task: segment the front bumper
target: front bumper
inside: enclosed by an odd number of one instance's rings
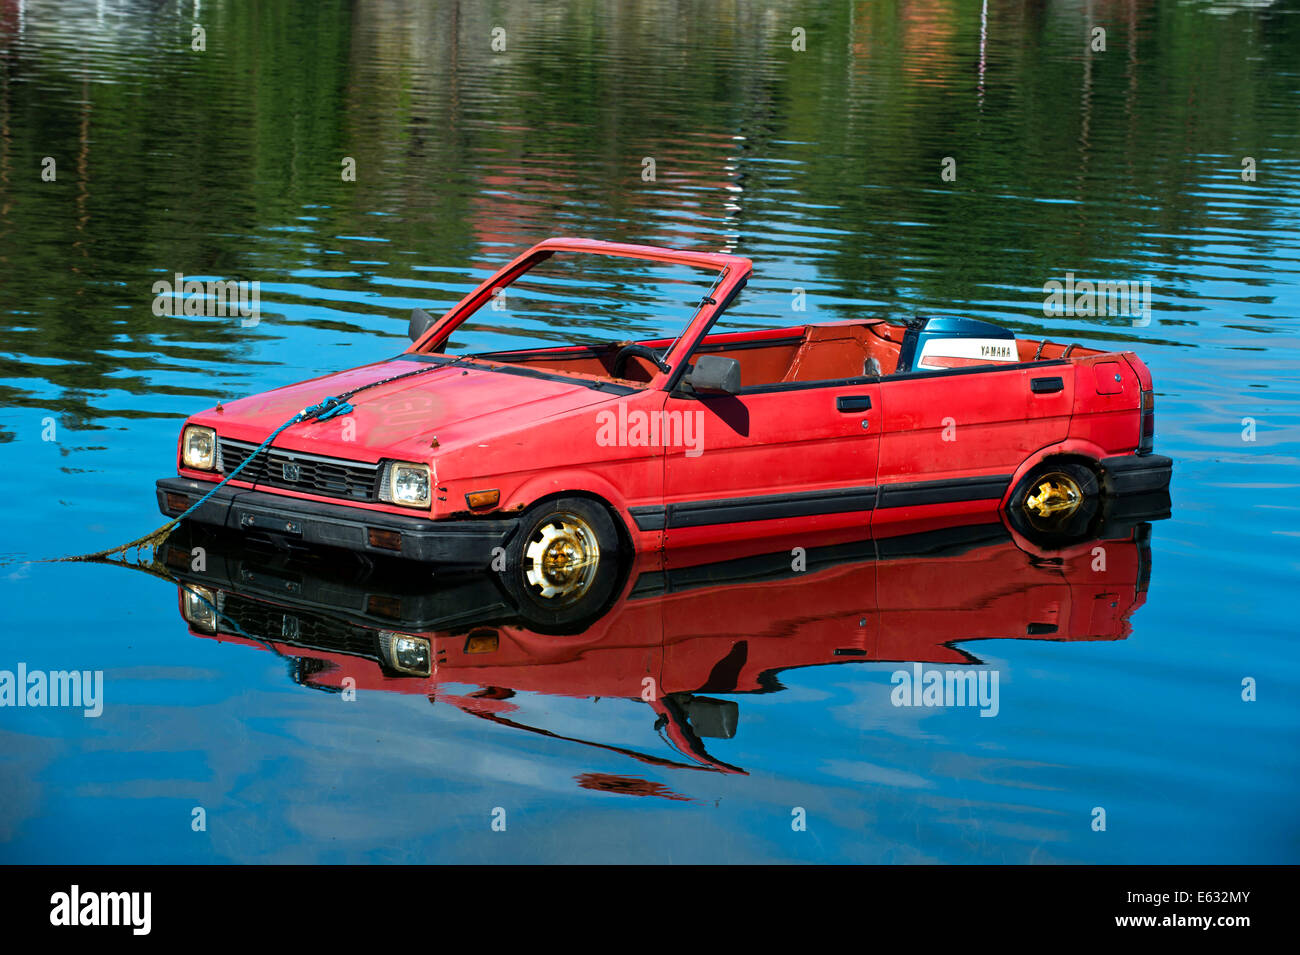
[[[381,556],[399,557],[418,561],[480,567],[490,566],[494,547],[503,547],[517,529],[517,519],[434,520],[299,499],[226,485],[219,490],[187,519],[247,533],[258,533],[277,540],[332,547]],[[176,518],[213,488],[209,483],[178,477],[158,479],[155,487],[161,513]],[[400,549],[371,545],[370,530],[400,534]],[[177,509],[169,504],[168,495],[184,497],[185,507]]]
[[[1171,479],[1173,462],[1169,457],[1152,454],[1139,455],[1123,455],[1101,459],[1099,463],[1102,470],[1103,489],[1112,496],[1146,493],[1168,489]]]

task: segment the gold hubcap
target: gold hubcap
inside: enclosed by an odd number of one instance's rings
[[[594,579],[600,553],[595,533],[582,518],[568,511],[551,517],[535,531],[524,552],[526,577],[529,584],[539,591],[540,597],[570,603],[582,596],[590,587]]]
[[[1077,483],[1069,476],[1059,471],[1045,476],[1037,482],[1036,490],[1027,495],[1024,504],[1025,510],[1032,516],[1043,518],[1057,516],[1068,517],[1078,509],[1083,499],[1083,494]]]

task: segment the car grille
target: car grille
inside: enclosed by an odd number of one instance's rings
[[[233,593],[226,593],[221,613],[252,637],[273,642],[282,642],[323,652],[338,653],[379,660],[378,632],[355,626],[342,620],[310,613],[295,613]],[[221,627],[229,632],[226,622],[222,620]]]
[[[236,480],[288,489],[319,495],[359,501],[376,501],[379,465],[313,455],[271,448],[262,452],[236,476]],[[217,468],[226,475],[246,460],[256,449],[258,445],[219,438]]]

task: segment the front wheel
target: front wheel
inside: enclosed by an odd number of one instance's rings
[[[507,548],[506,584],[530,623],[546,627],[568,627],[602,609],[613,591],[619,571],[620,539],[612,518],[602,506],[586,498],[561,498],[536,504],[521,517],[519,530]]]
[[[1085,464],[1073,461],[1048,461],[1038,466],[1018,484],[1009,501],[1008,516],[1013,528],[1030,539],[1049,544],[1063,545],[1087,538],[1100,507],[1100,486],[1095,472]]]

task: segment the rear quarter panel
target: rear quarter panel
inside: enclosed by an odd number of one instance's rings
[[[1142,365],[1132,353],[1108,353],[1073,361],[1075,382],[1075,399],[1069,434],[1071,440],[1095,446],[1101,456],[1132,453],[1138,445],[1140,395],[1143,383],[1134,364]]]

